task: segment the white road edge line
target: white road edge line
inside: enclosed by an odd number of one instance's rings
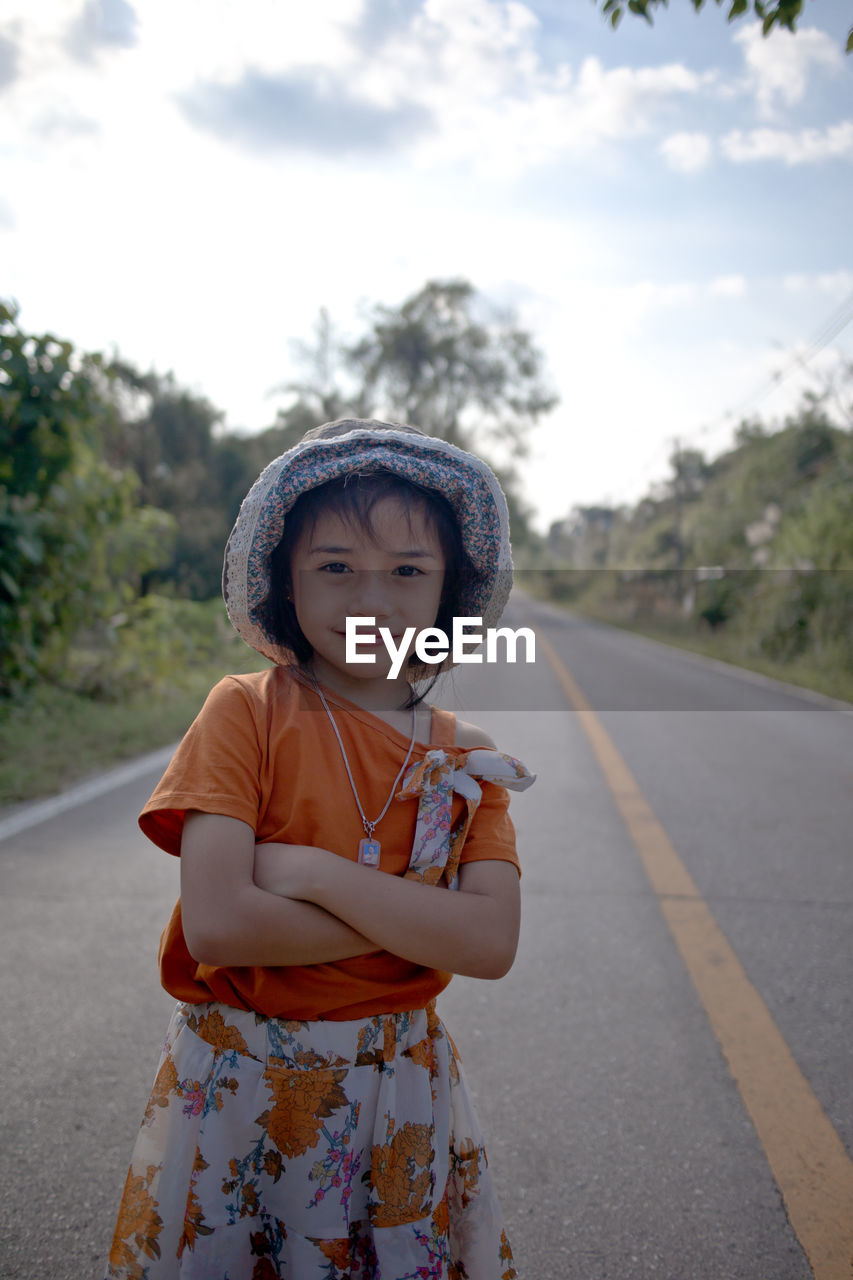
[[[92,778],[45,800],[26,804],[9,811],[6,817],[0,818],[0,841],[4,841],[23,831],[52,819],[67,811],[131,782],[151,771],[165,769],[176,748],[177,742],[169,746],[147,754]]]

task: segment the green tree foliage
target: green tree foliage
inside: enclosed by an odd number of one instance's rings
[[[167,516],[137,505],[133,473],[116,469],[101,457],[100,442],[111,418],[111,408],[101,395],[103,368],[97,357],[76,357],[71,345],[48,334],[36,337],[21,331],[16,307],[0,303],[0,695],[7,696],[40,677],[54,677],[62,668],[74,637],[83,628],[104,627],[138,592],[140,573],[157,562],[171,529]]]
[[[774,28],[779,27],[795,32],[804,8],[804,0],[777,0],[776,4],[769,0],[716,0],[717,7],[727,7],[727,20],[730,22],[753,13],[762,23],[763,32],[766,37]],[[668,5],[668,0],[598,0],[603,14],[608,18],[614,28],[619,24],[626,11],[643,18],[651,24],[655,10]],[[850,29],[846,45],[847,52],[853,51],[853,28]],[[704,7],[705,0],[690,0],[697,13]]]
[[[632,508],[620,510],[579,508],[552,530],[548,545],[554,558],[572,566],[573,573],[553,573],[554,594],[588,603],[622,620],[708,629],[738,637],[744,654],[786,663],[808,657],[827,671],[853,672],[853,431],[840,428],[827,414],[828,396],[809,395],[779,429],[771,430],[756,422],[742,423],[733,448],[709,463],[696,450],[676,449],[670,459],[671,476]]]
[[[376,305],[369,314],[367,331],[355,341],[345,342],[337,334],[326,312],[321,311],[312,343],[297,347],[306,376],[283,387],[298,398],[279,416],[275,428],[259,438],[266,446],[289,447],[313,424],[340,416],[377,416],[412,422],[430,433],[486,457],[494,450],[501,459],[489,458],[506,492],[515,545],[529,547],[538,542],[530,527],[530,511],[521,496],[513,459],[525,454],[530,430],[558,401],[545,378],[543,356],[511,311],[495,311],[468,281],[432,280],[398,306]]]
[[[146,576],[143,590],[167,590],[198,601],[218,594],[223,547],[246,490],[263,467],[320,422],[345,415],[398,417],[481,454],[492,446],[504,455],[496,466],[507,494],[516,543],[531,543],[530,514],[521,497],[511,459],[524,453],[529,430],[557,401],[544,379],[542,355],[510,312],[496,313],[466,280],[431,281],[397,307],[376,305],[369,314],[364,334],[345,343],[325,310],[321,310],[311,340],[294,344],[303,375],[277,389],[293,397],[269,429],[250,437],[222,431],[221,414],[207,401],[180,388],[171,375],[141,374],[121,360],[110,366],[119,427],[104,442],[107,457],[118,467],[131,467],[140,478],[140,500],[169,513],[178,527],[171,560]]]
[[[481,451],[480,437],[501,441],[507,458],[503,472],[515,535],[523,540],[530,515],[519,497],[509,458],[523,449],[525,431],[555,400],[542,384],[540,355],[512,317],[494,315],[466,282],[431,282],[399,308],[375,307],[365,335],[349,345],[339,342],[328,315],[322,313],[312,342],[301,348],[307,376],[286,387],[296,398],[269,429],[252,437],[223,430],[223,415],[208,400],[179,386],[172,374],[142,373],[126,361],[79,353],[51,335],[31,336],[19,327],[17,308],[0,304],[0,695],[16,694],[37,680],[50,679],[102,698],[118,698],[159,682],[187,661],[187,646],[200,652],[198,629],[192,626],[194,604],[219,595],[223,547],[244,495],[262,468],[320,421],[343,414],[411,416],[427,429]]]
[[[489,308],[468,281],[460,280],[431,281],[396,308],[377,306],[372,313],[370,331],[347,351],[350,367],[357,373],[361,396],[367,403],[381,405],[389,413],[463,447],[481,448],[487,440],[499,441],[515,456],[525,453],[528,429],[556,404],[557,398],[543,380],[542,359],[529,334],[518,326],[514,315]]]
[[[115,360],[108,368],[108,389],[116,413],[101,442],[106,458],[115,466],[132,471],[138,478],[140,503],[167,512],[176,527],[169,557],[144,575],[143,592],[161,589],[192,599],[207,599],[219,593],[223,547],[246,490],[256,474],[238,436],[220,431],[223,415],[207,399],[180,388],[172,374],[140,373],[125,361]]]

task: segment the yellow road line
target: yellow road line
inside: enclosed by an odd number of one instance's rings
[[[853,1163],[765,1006],[607,732],[553,647],[537,628],[537,639],[583,728],[643,864],[662,911],[728,1063],[785,1202],[788,1215],[817,1280],[850,1280],[853,1275]]]

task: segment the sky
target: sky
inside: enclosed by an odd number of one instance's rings
[[[0,9],[0,296],[18,301],[21,325],[167,373],[223,410],[228,428],[255,432],[271,424],[287,396],[275,389],[300,374],[293,340],[308,340],[322,306],[344,336],[360,335],[372,304],[397,305],[431,279],[466,278],[495,307],[511,307],[542,349],[560,404],[534,431],[521,479],[542,530],[577,505],[632,503],[665,477],[675,442],[716,456],[745,416],[777,424],[853,354],[853,57],[843,51],[852,16],[849,0],[807,0],[799,31],[764,38],[753,20],[727,21],[710,1],[699,15],[683,0],[660,12],[652,27],[628,15],[614,33],[592,0],[326,0],[310,6],[259,0],[6,0]]]

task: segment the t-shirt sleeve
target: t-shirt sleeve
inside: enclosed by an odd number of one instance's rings
[[[160,782],[140,815],[139,824],[145,835],[161,848],[172,854],[179,855],[185,813],[191,809],[235,818],[257,829],[261,799],[262,735],[265,731],[260,721],[260,707],[256,696],[233,677],[227,677],[213,688],[199,714],[184,737]]]
[[[510,794],[506,787],[494,783],[481,781],[482,796],[461,852],[460,864],[476,861],[497,860],[511,862],[521,875],[521,868],[517,852],[515,830],[508,812],[510,800]]]

